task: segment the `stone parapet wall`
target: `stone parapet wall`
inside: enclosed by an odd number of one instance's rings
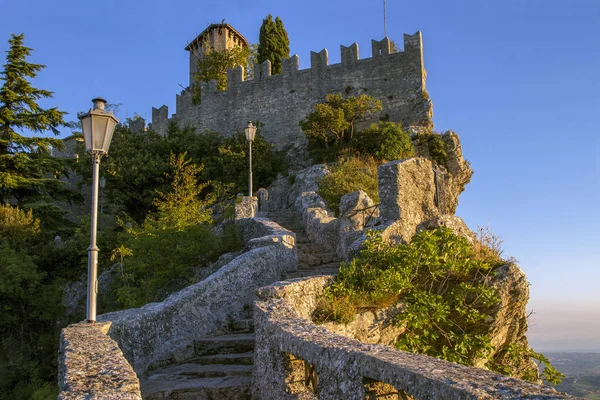
[[[116,342],[108,337],[107,333],[111,324],[107,323],[83,323],[75,324],[63,329],[61,333],[59,353],[59,374],[58,378],[59,390],[58,400],[91,399],[141,400],[139,381],[133,369],[123,355]]]
[[[243,131],[248,121],[260,121],[265,124],[261,129],[261,134],[279,149],[286,148],[291,145],[302,146],[306,140],[298,124],[314,105],[325,100],[325,96],[330,93],[341,93],[349,96],[370,95],[382,101],[383,109],[371,122],[377,122],[381,115],[406,126],[431,127],[432,105],[425,93],[426,73],[423,64],[423,52],[421,31],[411,35],[404,35],[404,51],[389,53],[390,42],[387,38],[382,41],[373,41],[372,58],[359,59],[358,45],[341,46],[341,63],[329,65],[327,49],[311,53],[311,68],[300,70],[298,55],[283,60],[283,70],[281,74],[271,75],[269,64],[257,65],[254,79],[243,81],[243,67],[228,72],[228,90],[218,92],[215,81],[201,84],[201,104],[192,104],[192,92],[187,88],[176,97],[176,112],[171,119],[181,124],[195,127],[198,132],[209,130],[219,132],[224,135],[231,135],[236,131]],[[168,127],[168,111],[165,105],[152,111],[152,128],[163,135]]]
[[[365,399],[366,393],[378,388],[386,392],[378,392],[379,397],[401,393],[416,399],[435,399],[454,400],[487,399],[503,400],[524,398],[545,400],[570,398],[550,387],[531,383],[493,373],[489,371],[461,365],[418,354],[402,352],[388,346],[364,343],[338,335],[312,323],[310,317],[316,306],[318,297],[334,278],[325,276],[281,282],[259,289],[254,307],[256,337],[255,360],[252,389],[254,398],[264,400],[275,400],[291,398],[346,399]]]
[[[297,269],[297,258],[294,234],[270,221],[257,218],[240,220],[238,226],[247,245],[247,251],[243,253],[205,279],[174,294],[162,302],[149,304],[137,309],[129,309],[105,314],[98,317],[98,321],[112,321],[109,336],[117,342],[125,357],[131,364],[137,373],[143,373],[150,367],[188,358],[193,355],[193,341],[210,336],[214,336],[228,332],[228,318],[235,318],[243,314],[245,308],[251,305],[257,288],[278,281],[282,273]]]

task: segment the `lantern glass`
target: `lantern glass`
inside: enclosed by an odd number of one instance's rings
[[[247,141],[251,142],[254,141],[255,137],[256,130],[256,126],[253,126],[252,122],[249,122],[247,127],[245,129],[245,133]]]
[[[88,114],[88,115],[82,118],[81,119],[82,127],[84,138],[85,148],[86,152],[88,152],[92,150],[92,137],[91,139],[92,131],[92,119],[91,115]]]
[[[111,112],[109,113],[104,110],[104,100],[100,99],[94,99],[97,100],[101,100],[103,103],[95,102],[96,108],[81,117],[82,127],[86,152],[98,152],[106,154],[108,151],[116,125],[118,121]]]

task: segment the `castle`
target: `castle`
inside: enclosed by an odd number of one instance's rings
[[[404,50],[396,52],[389,38],[378,41],[372,40],[372,58],[360,59],[358,45],[341,46],[341,63],[329,65],[327,49],[311,53],[311,68],[299,70],[300,60],[298,54],[283,60],[283,72],[272,76],[270,60],[256,66],[253,79],[245,80],[243,66],[228,71],[227,87],[226,91],[218,91],[216,81],[201,84],[201,104],[193,104],[191,88],[198,64],[208,44],[218,51],[236,46],[248,46],[247,40],[228,24],[212,24],[184,48],[189,54],[190,86],[176,96],[176,111],[169,119],[169,111],[167,106],[152,109],[151,129],[165,135],[170,121],[195,127],[197,132],[208,130],[230,135],[237,131],[242,131],[248,121],[259,121],[264,123],[261,134],[279,149],[302,146],[305,142],[305,137],[298,124],[317,103],[324,101],[327,94],[338,93],[348,96],[370,95],[382,101],[383,110],[371,122],[375,122],[381,118],[400,123],[405,127],[422,128],[431,128],[432,105],[426,92],[426,72],[424,68],[422,38],[421,32],[404,36]],[[136,131],[144,130],[145,122],[140,119],[132,122],[131,128]]]
[[[396,399],[537,399],[554,400],[571,398],[545,386],[496,373],[390,347],[405,330],[394,319],[400,309],[396,305],[358,313],[350,324],[315,324],[312,318],[320,297],[338,272],[340,258],[351,260],[367,238],[367,231],[377,227],[385,240],[406,241],[419,230],[446,227],[471,242],[475,236],[455,213],[458,197],[473,174],[456,134],[447,131],[439,137],[448,147],[448,159],[442,166],[432,162],[428,145],[415,145],[416,157],[392,161],[378,167],[378,206],[362,190],[342,196],[339,215],[335,218],[317,192],[318,180],[330,172],[327,165],[316,165],[298,172],[293,179],[281,177],[258,197],[267,201],[267,208],[259,208],[255,196],[236,202],[235,228],[244,250],[228,254],[215,272],[159,302],[100,315],[96,324],[73,324],[62,330],[59,354],[59,400],[87,398],[152,399],[179,398],[248,400],[313,399],[329,400]],[[215,81],[202,84],[200,105],[192,105],[190,88],[177,95],[177,110],[170,120],[202,130],[209,129],[226,135],[242,129],[247,119],[264,122],[263,135],[281,150],[305,139],[297,124],[313,106],[331,92],[357,96],[366,92],[383,102],[382,117],[416,129],[431,128],[432,107],[426,92],[421,33],[404,36],[404,51],[393,54],[389,38],[372,42],[372,58],[359,60],[357,44],[341,48],[341,64],[328,65],[327,50],[311,54],[311,69],[299,70],[299,56],[284,60],[282,74],[272,76],[269,61],[259,65],[252,80],[243,81],[243,68],[229,71],[227,91],[217,91]],[[521,268],[509,261],[490,274],[490,286],[496,288],[501,301],[485,316],[491,318],[490,345],[499,356],[514,343],[530,348],[526,338],[529,285]],[[222,49],[247,45],[247,41],[229,25],[211,25],[188,45],[191,79],[206,44]],[[153,109],[152,128],[162,134],[168,130],[168,107]],[[144,120],[132,120],[132,129],[144,130]],[[365,210],[372,210],[369,219],[365,219]]]

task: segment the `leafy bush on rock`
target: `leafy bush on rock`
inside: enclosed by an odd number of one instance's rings
[[[383,241],[382,236],[370,231],[364,248],[356,259],[342,266],[336,280],[325,292],[314,315],[316,322],[334,321],[348,324],[356,310],[379,307],[402,301],[403,309],[396,322],[406,329],[396,344],[399,349],[428,355],[466,365],[480,365],[483,359],[487,368],[501,373],[535,381],[539,380],[539,371],[528,361],[533,357],[547,365],[542,376],[551,383],[559,381],[561,376],[542,355],[524,346],[511,348],[511,353],[507,356],[505,352],[495,357],[490,334],[494,312],[500,300],[491,283],[495,269],[505,263],[499,256],[499,251],[476,252],[468,239],[455,235],[449,228],[439,228],[435,230],[425,230],[414,236],[409,244],[391,245]]]
[[[368,128],[363,130],[356,134],[350,142],[350,146],[361,154],[366,155],[370,155],[380,161],[388,161],[414,157],[414,149],[408,133],[403,130],[400,125],[390,122],[381,122],[377,124],[373,124]]]
[[[359,190],[363,190],[372,199],[378,203],[378,185],[377,168],[379,164],[372,157],[349,156],[345,156],[339,159],[338,163],[331,168],[331,173],[326,175],[318,182],[319,187],[318,194],[326,200],[330,208],[336,213],[339,208],[340,200],[343,195]]]

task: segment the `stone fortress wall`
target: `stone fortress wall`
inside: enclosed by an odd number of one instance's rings
[[[404,35],[404,50],[393,53],[389,37],[379,41],[372,40],[372,58],[360,59],[358,45],[341,46],[341,63],[328,65],[328,51],[311,52],[311,68],[300,70],[298,54],[284,60],[282,74],[272,75],[270,61],[258,65],[253,80],[243,80],[243,66],[228,71],[228,86],[226,91],[216,91],[216,81],[201,84],[201,103],[194,106],[189,86],[176,97],[176,111],[169,120],[169,111],[167,106],[152,109],[152,129],[162,134],[166,133],[170,120],[195,127],[197,132],[208,130],[219,132],[224,135],[230,135],[237,131],[242,131],[249,121],[260,121],[265,124],[261,131],[262,135],[279,149],[289,148],[294,143],[297,147],[305,142],[305,137],[298,124],[316,103],[324,101],[326,94],[341,93],[346,96],[356,96],[367,94],[381,100],[383,104],[382,112],[373,118],[373,122],[386,117],[407,127],[431,127],[432,105],[426,93],[426,73],[424,68],[422,38],[421,31],[411,35]]]

